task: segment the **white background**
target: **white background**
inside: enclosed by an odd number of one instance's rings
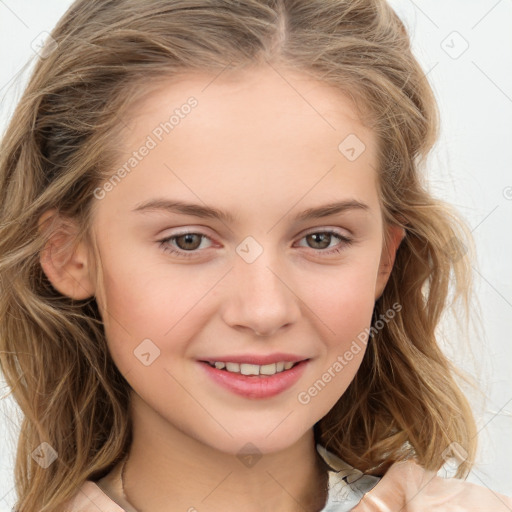
[[[434,89],[441,109],[442,135],[430,158],[429,179],[432,190],[436,195],[453,203],[469,223],[476,241],[479,261],[475,269],[476,287],[484,331],[472,333],[471,342],[477,363],[478,377],[489,398],[482,409],[476,409],[480,431],[480,448],[477,464],[467,480],[512,496],[512,293],[512,239],[511,235],[512,191],[512,29],[512,0],[391,0],[392,5],[405,22],[411,34],[414,50]],[[27,73],[20,73],[27,60],[35,57],[31,45],[41,32],[50,30],[72,2],[67,0],[0,0],[0,131],[4,130],[8,119],[27,79]],[[15,445],[19,413],[9,397],[0,401],[0,511],[9,510],[14,503],[13,476]],[[468,352],[452,351],[451,355],[456,362],[473,372]],[[0,397],[7,393],[5,382],[1,381]],[[446,324],[446,332],[453,328]]]

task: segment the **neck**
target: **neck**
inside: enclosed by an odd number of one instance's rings
[[[133,440],[124,470],[124,490],[127,501],[139,512],[169,512],[169,503],[172,503],[172,510],[226,512],[243,510],[247,512],[319,512],[326,502],[328,477],[326,468],[316,451],[312,429],[298,441],[284,450],[262,455],[258,458],[243,457],[218,451],[184,434],[177,429],[170,432],[168,424],[152,424],[149,430],[147,414],[133,416]]]

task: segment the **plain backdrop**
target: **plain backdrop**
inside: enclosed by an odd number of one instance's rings
[[[434,89],[441,111],[442,134],[429,160],[428,177],[430,187],[437,196],[454,204],[470,225],[478,251],[478,264],[474,267],[482,330],[471,332],[470,339],[478,366],[471,366],[469,354],[450,347],[446,348],[453,360],[477,376],[488,398],[483,407],[476,407],[480,443],[477,464],[467,480],[512,496],[512,297],[512,230],[512,30],[512,1],[506,0],[392,0],[392,4],[405,23],[411,35],[414,51]],[[72,2],[68,0],[0,0],[0,132],[4,130],[29,75],[19,72],[28,60],[37,58],[33,49],[42,32],[49,32]],[[20,412],[9,397],[0,401],[0,512],[10,510],[14,503],[13,477],[14,457]],[[8,393],[4,381],[0,380],[0,397]],[[447,322],[441,329],[446,333],[455,328]]]

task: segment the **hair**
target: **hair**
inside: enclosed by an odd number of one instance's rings
[[[51,32],[55,48],[38,61],[0,144],[0,368],[23,415],[15,462],[17,512],[60,511],[85,480],[101,478],[128,453],[132,434],[129,413],[129,386],[111,359],[95,296],[76,301],[55,291],[41,268],[40,254],[52,236],[67,227],[56,219],[68,219],[79,227],[75,242],[90,239],[94,190],[112,174],[125,125],[122,116],[160,80],[178,79],[186,72],[238,72],[266,64],[298,71],[332,86],[350,97],[364,122],[373,129],[378,141],[378,183],[384,222],[404,227],[406,234],[396,254],[394,266],[384,292],[375,303],[374,318],[381,318],[398,303],[404,307],[369,340],[360,370],[331,411],[314,425],[315,439],[350,464],[367,473],[381,475],[396,461],[413,458],[426,469],[439,470],[452,443],[458,443],[467,453],[455,476],[466,476],[474,463],[476,448],[476,426],[471,408],[456,380],[464,375],[455,368],[440,348],[437,327],[445,312],[460,303],[467,315],[470,307],[472,284],[470,257],[474,251],[470,231],[453,208],[430,195],[421,170],[438,135],[438,106],[427,79],[411,50],[408,32],[397,15],[384,0],[83,0],[76,0]],[[42,468],[30,454],[45,441],[59,454],[50,467]],[[55,210],[46,229],[38,229],[39,217],[50,208]]]

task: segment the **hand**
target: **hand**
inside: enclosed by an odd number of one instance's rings
[[[354,508],[353,512],[498,512],[512,512],[512,498],[497,493],[483,486],[476,485],[463,480],[451,478],[447,479],[440,477],[433,471],[427,471],[413,461],[402,461],[392,465],[375,487],[365,495],[359,504]]]

